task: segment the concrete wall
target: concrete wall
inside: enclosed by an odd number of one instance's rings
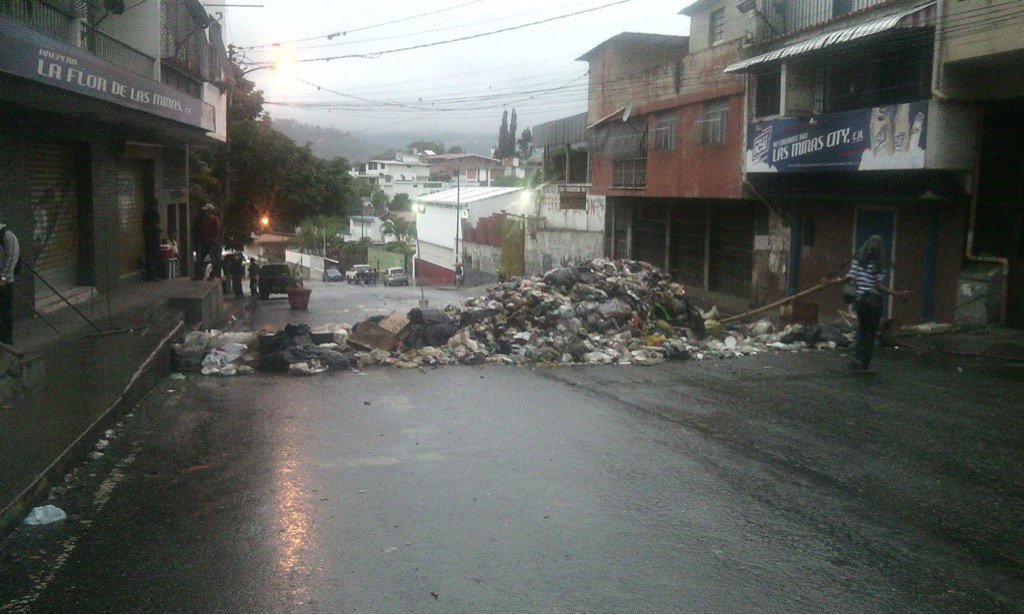
[[[616,189],[611,187],[613,166],[612,161],[600,154],[591,154],[591,193],[603,195],[684,198],[740,198],[742,194],[742,165],[744,146],[743,89],[738,87],[729,94],[728,140],[725,145],[707,146],[693,144],[694,124],[702,118],[703,102],[694,102],[679,107],[677,111],[676,149],[663,151],[648,149],[646,187],[642,189]],[[653,132],[654,114],[648,117],[648,130]]]
[[[121,15],[108,15],[96,29],[157,60],[153,78],[159,79],[159,59],[161,55],[161,27],[160,2],[141,2],[127,5],[132,8]],[[103,9],[99,9],[101,16]]]
[[[724,42],[732,41],[743,38],[746,32],[747,18],[736,7],[736,2],[729,0],[721,0],[710,4],[698,14],[692,16],[690,22],[690,52],[698,52],[713,47],[710,42],[710,15],[712,11],[724,8]]]
[[[466,256],[463,260],[467,263],[467,283],[488,283],[497,280],[496,272],[501,268],[501,248],[493,246],[469,242],[464,242],[462,247]]]
[[[525,242],[525,261],[526,275],[539,275],[550,269],[596,258],[602,256],[604,235],[603,230],[584,231],[567,229],[550,229],[537,232],[535,237],[527,236]]]
[[[943,0],[945,15],[941,25],[943,62],[954,62],[1016,51],[1024,49],[1024,4],[1018,0]]]

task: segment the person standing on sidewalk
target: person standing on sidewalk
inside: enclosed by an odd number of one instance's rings
[[[856,291],[854,308],[857,315],[858,325],[855,347],[855,362],[851,367],[868,374],[882,314],[882,293],[906,299],[908,291],[898,292],[885,286],[885,251],[882,238],[876,234],[867,239],[858,251],[844,280],[853,280]]]
[[[259,266],[255,257],[250,257],[248,269],[249,283],[250,297],[257,297],[258,288]]]
[[[13,346],[13,287],[17,266],[20,256],[20,249],[19,242],[15,234],[5,225],[0,222],[0,265],[0,342]]]
[[[208,255],[213,267],[210,279],[221,277],[221,248],[220,244],[221,230],[220,221],[214,213],[216,207],[211,203],[207,203],[202,208],[203,215],[200,221],[195,268],[195,280],[201,280],[205,278],[205,261]]]

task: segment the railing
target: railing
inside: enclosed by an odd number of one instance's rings
[[[96,56],[126,68],[140,75],[150,78],[155,78],[156,59],[141,52],[109,36],[90,26],[83,24],[83,37],[87,44],[87,49]]]
[[[854,13],[891,0],[766,0],[765,14],[771,26],[767,35],[772,36],[784,35],[803,30],[834,20],[847,14]]]
[[[86,23],[84,18],[64,11],[42,0],[0,0],[0,13],[60,41],[79,47],[84,47],[96,56],[124,67],[136,73],[154,79],[156,63],[155,59],[99,31]]]
[[[56,39],[74,44],[78,42],[72,40],[72,34],[77,32],[73,26],[76,21],[76,17],[44,2],[0,1],[0,14],[4,15]]]

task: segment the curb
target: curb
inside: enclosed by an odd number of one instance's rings
[[[184,328],[184,321],[179,319],[176,326],[165,336],[137,370],[116,400],[44,470],[17,496],[0,511],[0,529],[5,534],[21,523],[31,503],[45,497],[47,490],[65,474],[75,464],[85,457],[92,445],[108,427],[142,399],[145,395],[169,369],[170,359],[168,350],[169,344]]]

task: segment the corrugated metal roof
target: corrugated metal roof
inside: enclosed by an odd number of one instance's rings
[[[931,2],[906,11],[893,14],[881,19],[856,26],[834,31],[769,52],[752,57],[732,64],[724,69],[725,73],[742,72],[752,67],[817,50],[836,44],[843,43],[883,32],[898,27],[910,27],[928,25],[925,21],[911,21],[904,23],[905,18],[935,7],[936,2]]]
[[[587,118],[587,111],[583,113],[536,125],[531,128],[532,139],[535,146],[555,146],[582,143],[586,141]]]
[[[458,203],[464,205],[473,202],[522,191],[522,188],[514,187],[463,187],[459,189],[451,189],[418,197],[415,201],[428,204],[441,205],[454,205]]]

